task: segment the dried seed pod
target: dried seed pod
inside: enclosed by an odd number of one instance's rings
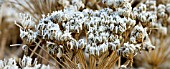
[[[86,43],[84,39],[80,39],[78,42],[78,47],[79,49],[83,49],[85,47]]]
[[[58,50],[57,57],[60,58],[62,57],[63,53],[61,49],[62,48],[58,48]]]
[[[144,34],[145,32],[145,39],[143,43],[142,42],[143,48],[143,49],[147,51],[154,50],[155,48],[156,47],[152,45],[148,35],[146,31],[147,29],[145,27],[144,31],[145,30]]]
[[[68,41],[72,39],[71,33],[65,32],[62,36],[61,34],[60,40],[63,41]]]
[[[132,31],[131,33],[130,40],[132,42],[137,43],[135,42],[139,43],[143,42],[144,36],[146,34],[148,33],[146,33],[144,34],[144,33],[146,30],[145,31],[141,24],[138,25],[136,25]]]
[[[95,49],[96,51],[95,47],[91,47],[89,48],[90,54],[95,55]]]
[[[19,25],[23,27],[25,29],[31,29],[35,27],[35,23],[34,19],[27,14],[21,14],[20,12],[20,16],[21,22]]]
[[[143,11],[141,12],[146,12],[147,9],[146,4],[141,3],[139,7],[139,10]]]
[[[117,47],[113,42],[109,42],[108,45],[109,48],[112,48],[110,49],[114,51],[118,48]]]

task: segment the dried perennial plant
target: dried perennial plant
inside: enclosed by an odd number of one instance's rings
[[[157,21],[157,18],[162,19],[168,19],[169,10],[167,11],[168,13],[166,13],[166,9],[170,9],[169,8],[169,5],[161,5],[156,6],[156,1],[149,1],[143,2],[138,5],[134,7],[132,7],[132,2],[129,0],[101,0],[102,5],[99,7],[102,9],[97,10],[93,10],[85,7],[84,0],[73,0],[70,2],[67,0],[61,1],[63,0],[59,0],[59,4],[63,5],[65,9],[61,10],[55,11],[47,15],[42,15],[43,18],[40,20],[38,24],[33,23],[33,18],[32,18],[24,14],[21,15],[22,19],[20,23],[16,23],[20,28],[20,36],[23,40],[28,46],[35,43],[39,43],[36,41],[41,41],[46,45],[49,50],[48,51],[52,54],[57,54],[58,59],[59,58],[63,57],[64,53],[67,49],[74,50],[83,50],[84,52],[90,54],[88,55],[98,56],[103,55],[100,53],[103,53],[107,51],[116,51],[117,55],[122,56],[127,58],[129,60],[125,63],[133,62],[133,57],[139,52],[143,50],[145,51],[149,51],[155,49],[155,46],[153,46],[150,40],[149,36],[149,32],[153,28],[159,28],[159,32],[166,35],[167,34],[167,30],[163,23],[161,20]],[[127,63],[121,66],[126,68]],[[103,7],[107,6],[107,8]],[[83,10],[80,9],[84,8]]]

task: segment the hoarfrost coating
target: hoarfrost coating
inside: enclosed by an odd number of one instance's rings
[[[102,8],[98,10],[94,10],[87,8],[85,8],[84,1],[85,0],[74,0],[70,2],[67,0],[62,1],[62,0],[57,1],[62,5],[64,6],[64,10],[53,11],[55,12],[50,13],[46,16],[42,14],[43,17],[35,27],[34,26],[35,30],[30,29],[34,23],[30,21],[34,19],[27,17],[29,16],[25,15],[24,14],[25,18],[21,20],[21,24],[17,24],[20,28],[20,35],[22,39],[29,43],[36,43],[36,40],[45,40],[48,45],[49,42],[54,43],[53,46],[58,50],[57,54],[59,58],[62,57],[63,52],[62,51],[66,46],[68,49],[75,50],[80,49],[85,50],[85,52],[93,55],[97,55],[99,56],[100,54],[109,50],[113,51],[117,51],[118,55],[121,56],[127,57],[131,54],[135,55],[139,52],[143,50],[148,51],[148,50],[152,50],[156,47],[152,45],[152,44],[149,37],[148,32],[152,28],[159,28],[158,31],[162,34],[166,35],[167,33],[167,29],[163,24],[163,18],[167,18],[168,20],[169,8],[169,4],[165,5],[159,4],[157,8],[156,3],[156,1],[146,1],[145,3],[141,3],[137,6],[136,7],[132,7],[132,5],[129,0],[102,0],[101,2],[107,6],[109,7],[105,8]],[[56,54],[52,51],[56,49],[52,49],[51,48],[51,53]],[[60,44],[63,47],[63,48],[60,48]],[[111,5],[114,9],[110,8]]]

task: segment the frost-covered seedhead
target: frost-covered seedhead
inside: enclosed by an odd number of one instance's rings
[[[20,23],[16,23],[20,28],[20,37],[27,43],[39,43],[35,41],[42,41],[44,42],[39,44],[41,45],[45,44],[46,46],[49,50],[50,54],[57,55],[58,59],[62,57],[66,49],[74,50],[78,50],[80,49],[90,54],[99,56],[102,53],[108,51],[116,51],[119,56],[122,56],[127,57],[132,54],[135,55],[140,51],[144,50],[146,51],[151,50],[155,48],[152,44],[150,40],[148,32],[151,31],[151,28],[158,28],[158,32],[164,35],[168,34],[167,33],[167,28],[164,26],[168,25],[163,23],[165,23],[170,22],[170,17],[168,17],[169,13],[169,4],[166,5],[162,4],[156,5],[156,1],[148,1],[141,3],[135,7],[132,7],[132,5],[131,0],[101,0],[100,4],[104,5],[103,7],[98,10],[94,10],[86,7],[85,1],[83,0],[59,0],[58,3],[63,6],[63,10],[53,11],[54,12],[47,14],[49,15],[43,15],[41,20],[35,25],[35,24],[32,18],[28,17],[27,15],[23,15],[24,20],[23,18]],[[91,0],[86,3],[90,4]],[[93,1],[96,2],[96,0]],[[107,8],[104,7],[106,6]]]
[[[25,56],[25,54],[23,58],[21,62],[20,60],[19,63],[16,63],[16,60],[12,58],[8,59],[4,59],[4,61],[0,60],[0,69],[20,69],[20,67],[23,69],[50,69],[49,65],[47,66],[43,64],[38,64],[36,58],[32,64],[32,58],[28,57]],[[19,65],[21,66],[18,66]]]
[[[120,48],[121,46],[121,41],[124,40],[123,35],[127,30],[133,28],[133,29],[130,36],[130,41],[128,41],[135,44],[140,43],[142,43],[144,39],[146,32],[145,34],[143,33],[148,30],[146,30],[144,31],[143,25],[142,24],[136,25],[136,19],[126,18],[130,16],[130,15],[127,16],[123,14],[120,14],[121,11],[120,10],[114,11],[113,10],[109,8],[105,8],[100,10],[93,11],[88,9],[84,9],[82,12],[78,11],[75,11],[71,13],[67,11],[68,9],[69,11],[70,7],[66,8],[65,7],[64,11],[56,11],[52,13],[47,15],[48,16],[43,15],[43,17],[35,27],[35,32],[29,29],[23,30],[21,28],[21,38],[27,41],[34,42],[35,42],[36,38],[40,36],[39,40],[40,39],[52,42],[57,46],[61,45],[63,44],[60,43],[65,43],[62,45],[67,45],[70,49],[82,49],[86,48],[86,52],[90,52],[90,54],[98,55],[101,53],[99,52],[104,52],[110,50],[114,50],[114,51]],[[129,12],[133,11],[130,4],[128,2],[123,4],[123,6],[126,8],[119,8],[125,11],[129,11]],[[142,14],[144,14],[145,13],[141,14],[134,14],[138,17],[146,16]],[[146,12],[146,5],[145,5],[138,9],[144,9]],[[143,21],[140,22],[144,22],[146,21],[146,17],[145,19],[142,18]],[[87,39],[79,39],[79,37],[82,37]],[[79,35],[83,33],[82,32],[87,33],[83,35]],[[60,49],[53,49],[55,50],[59,50],[60,52]],[[121,16],[123,15],[124,17]],[[28,37],[30,38],[25,38]]]
[[[39,64],[37,63],[37,59],[34,60],[34,62],[32,62],[32,58],[30,57],[26,57],[24,54],[24,56],[20,62],[21,67],[24,69],[50,69],[49,65],[47,66],[43,64]]]
[[[141,48],[139,44],[134,45],[136,44],[130,44],[127,42],[128,43],[124,43],[124,45],[119,49],[117,53],[120,55],[122,55],[124,57],[129,57],[130,54],[136,55],[137,53],[138,51],[139,53],[140,48]]]
[[[42,15],[42,19],[35,25],[33,18],[28,17],[27,15],[23,15],[22,18],[21,23],[16,23],[20,28],[20,37],[24,40],[27,45],[30,44],[36,44],[40,42],[39,46],[40,45],[46,46],[48,50],[48,54],[49,53],[53,55],[56,55],[57,58],[61,58],[68,54],[65,52],[76,52],[77,54],[77,51],[81,50],[87,54],[95,56],[100,56],[104,53],[111,52],[113,51],[117,53],[118,56],[122,56],[127,58],[131,57],[130,61],[131,60],[133,61],[132,59],[138,52],[143,51],[149,51],[155,49],[155,46],[153,46],[149,36],[152,31],[152,29],[155,29],[159,32],[155,32],[164,35],[165,37],[168,33],[167,28],[168,23],[170,23],[169,10],[169,4],[156,4],[156,1],[150,0],[148,0],[144,2],[142,1],[138,4],[134,6],[134,0],[78,0],[58,0],[57,2],[61,5],[63,9],[62,10],[54,11],[53,12],[48,14],[49,15]],[[77,66],[81,67],[81,63]],[[92,9],[93,6],[96,9]],[[122,67],[126,67],[126,64],[125,66]],[[28,65],[30,65],[29,62]]]
[[[18,69],[17,63],[16,63],[15,59],[11,58],[9,59],[4,59],[4,61],[0,60],[0,68],[3,69]]]
[[[135,43],[142,43],[144,39],[144,35],[147,34],[147,33],[144,34],[145,30],[144,32],[144,29],[141,24],[137,25],[133,28],[133,29],[130,36],[130,42]]]
[[[35,20],[31,17],[29,15],[20,13],[20,21],[21,21],[19,25],[24,29],[30,29],[35,27]]]
[[[23,38],[23,40],[26,44],[35,42],[35,41],[37,38],[37,32],[32,30],[36,29],[35,28],[35,22],[33,18],[28,15],[24,14],[20,14],[21,22],[19,23],[15,22],[15,23],[19,28],[20,26],[20,36],[22,40]]]

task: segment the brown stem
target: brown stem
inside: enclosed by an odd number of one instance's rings
[[[36,45],[36,46],[30,56],[31,58],[33,56],[35,51],[37,50],[38,46],[39,44],[40,46],[41,41],[39,41]]]

